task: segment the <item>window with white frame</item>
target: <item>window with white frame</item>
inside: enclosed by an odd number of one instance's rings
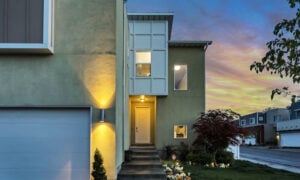
[[[151,51],[136,51],[135,55],[136,65],[136,76],[139,77],[147,77],[151,76]]]
[[[255,118],[249,118],[250,124],[252,124],[252,125],[256,123],[255,120]]]
[[[187,125],[174,125],[174,138],[177,139],[186,139],[187,137]]]
[[[242,126],[246,125],[246,121],[247,120],[243,119],[241,121],[241,126]]]
[[[187,65],[179,65],[175,64],[174,67],[174,90],[186,90],[188,89],[187,78]]]
[[[0,53],[20,52],[41,53],[53,53],[53,44],[52,40],[53,34],[53,6],[54,0],[17,1],[15,0],[1,0],[0,3],[0,21]]]

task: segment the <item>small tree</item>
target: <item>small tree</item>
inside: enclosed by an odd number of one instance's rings
[[[223,150],[228,147],[229,144],[238,144],[237,135],[241,132],[235,123],[230,122],[240,117],[240,115],[236,113],[231,110],[222,110],[216,109],[218,110],[210,110],[206,113],[201,113],[196,122],[192,127],[197,135],[196,139],[193,143],[193,145],[197,145],[204,146],[207,152],[212,154],[213,158],[213,162],[216,163],[216,152],[219,150]]]
[[[105,180],[107,179],[106,174],[105,168],[104,168],[103,164],[103,160],[101,155],[98,149],[96,148],[94,157],[93,168],[92,176],[94,177],[94,180]]]
[[[292,78],[294,84],[300,84],[300,22],[300,0],[288,0],[291,9],[295,8],[296,12],[295,17],[289,20],[284,19],[279,23],[275,26],[273,33],[275,35],[275,39],[267,43],[268,50],[263,58],[259,62],[255,62],[250,66],[250,70],[255,70],[257,74],[264,71],[268,71],[272,74],[276,74],[283,78],[284,76]],[[286,86],[281,89],[277,88],[272,91],[271,98],[272,100],[275,94],[282,95],[290,95],[291,93]],[[291,96],[292,102],[295,102],[296,95]]]

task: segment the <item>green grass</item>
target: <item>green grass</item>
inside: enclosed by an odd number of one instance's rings
[[[224,169],[220,168],[209,168],[197,166],[187,166],[189,165],[184,166],[185,173],[190,172],[192,180],[300,180],[300,174],[292,173],[287,171],[275,169],[271,168],[267,166],[256,164],[246,161],[242,161],[236,160],[233,165],[229,168]]]

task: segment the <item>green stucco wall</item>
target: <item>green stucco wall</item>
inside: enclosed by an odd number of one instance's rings
[[[99,130],[99,109],[106,109],[105,116],[105,123],[103,127],[111,131],[111,137],[101,137],[109,139],[113,137],[110,154],[113,158],[104,156],[104,163],[109,164],[107,171],[107,175],[112,179],[116,178],[116,167],[121,164],[123,160],[122,141],[123,115],[122,113],[123,109],[122,105],[124,98],[122,89],[119,90],[117,84],[122,84],[123,78],[122,70],[123,66],[123,13],[124,7],[123,0],[54,0],[54,54],[50,55],[26,54],[0,54],[0,107],[7,107],[11,106],[24,107],[46,107],[93,106],[92,117],[93,122],[92,129],[97,134],[97,126]],[[117,101],[122,103],[118,106],[115,105]],[[91,149],[96,147],[91,145]],[[99,141],[98,137],[94,138]],[[91,144],[95,142],[92,140]]]
[[[0,55],[0,82],[1,86],[0,91],[0,106],[56,106],[60,105],[64,106],[73,105],[89,105],[100,106],[100,100],[95,99],[100,90],[101,83],[99,77],[99,72],[104,73],[102,66],[110,67],[107,71],[115,69],[115,48],[116,39],[115,34],[115,1],[109,0],[94,1],[94,0],[61,0],[55,1],[54,14],[54,55]],[[110,76],[106,78],[110,81]]]
[[[198,114],[205,111],[205,52],[202,48],[184,47],[169,47],[168,78],[169,76],[169,95],[164,97],[157,97],[156,140],[156,147],[159,149],[163,149],[167,145],[173,145],[181,143],[179,142],[192,143],[194,134],[191,131],[191,126],[195,120]],[[188,90],[184,91],[174,91],[174,64],[187,64],[188,72]],[[188,139],[174,139],[173,129],[174,131],[174,125],[187,125],[188,129]]]

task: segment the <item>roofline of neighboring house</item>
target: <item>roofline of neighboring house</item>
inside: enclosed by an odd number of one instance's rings
[[[168,21],[168,35],[169,41],[171,38],[172,28],[174,13],[153,13],[139,13],[129,12],[128,14],[127,12],[128,20],[139,20],[143,21],[148,20],[164,20]]]
[[[195,41],[179,40],[173,40],[168,42],[170,48],[171,47],[201,47],[205,49],[203,50],[206,50],[208,46],[212,44],[212,41]]]

